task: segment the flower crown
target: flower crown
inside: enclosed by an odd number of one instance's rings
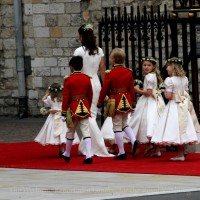
[[[157,60],[153,58],[146,57],[141,59],[142,62],[147,61],[148,61],[152,62],[156,64],[157,62]]]
[[[174,63],[182,65],[182,60],[178,58],[171,58],[166,60],[166,64],[169,63]]]
[[[83,27],[83,29],[84,31],[93,30],[93,25],[88,23],[89,24],[85,24]]]
[[[62,91],[63,87],[62,84],[60,88],[53,88],[50,86],[47,88],[52,92]]]

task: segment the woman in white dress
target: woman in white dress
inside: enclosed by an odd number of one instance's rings
[[[47,90],[45,95],[42,99],[43,102],[51,108],[48,111],[49,114],[45,122],[45,123],[38,134],[35,139],[35,141],[43,145],[51,144],[52,145],[59,145],[59,156],[61,156],[64,151],[66,140],[66,132],[67,130],[66,123],[62,121],[61,115],[62,103],[62,87],[61,85],[57,83],[53,83]]]
[[[167,145],[178,145],[178,155],[169,160],[176,161],[185,161],[185,153],[184,144],[197,144],[200,140],[200,127],[191,101],[188,92],[188,79],[185,75],[185,72],[182,67],[182,61],[175,57],[172,58],[167,60],[166,65],[166,69],[169,76],[164,82],[165,88],[165,96],[169,101],[159,122],[157,129],[156,129],[151,141],[156,144]]]
[[[91,78],[91,82],[93,90],[93,99],[91,109],[91,117],[89,120],[89,124],[91,135],[92,156],[93,155],[105,157],[110,156],[114,156],[110,154],[109,154],[105,145],[105,143],[99,128],[96,121],[97,111],[97,103],[99,96],[99,95],[101,88],[101,84],[98,76],[98,72],[100,69],[100,73],[102,81],[104,80],[105,73],[104,60],[104,55],[103,50],[99,47],[96,46],[96,38],[94,35],[93,30],[93,26],[90,24],[83,24],[78,30],[79,34],[79,38],[82,44],[82,46],[76,49],[74,53],[74,57],[75,56],[79,55],[83,57],[83,64],[82,73],[84,73],[90,76]],[[85,147],[83,141],[79,144],[79,153],[86,155],[85,154]]]
[[[147,144],[144,153],[144,155],[149,155],[149,153],[151,157],[157,157],[161,156],[160,148],[156,147],[152,147],[154,146],[151,143],[151,138],[157,125],[158,121],[158,120],[164,109],[165,105],[164,101],[158,89],[158,85],[162,83],[162,79],[160,75],[160,73],[156,64],[158,62],[152,57],[147,57],[142,59],[142,66],[144,74],[145,74],[143,86],[143,90],[137,86],[134,87],[136,92],[142,95],[139,99],[136,105],[136,107],[134,111],[131,115],[128,121],[128,125],[132,128],[137,140],[142,144]],[[154,152],[152,152],[153,148],[154,148]]]

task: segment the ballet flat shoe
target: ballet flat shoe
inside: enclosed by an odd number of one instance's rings
[[[155,153],[151,153],[150,156],[151,157],[160,157],[161,156],[161,152],[153,152]]]
[[[183,156],[178,156],[176,157],[170,158],[171,161],[184,161],[185,159],[185,157]]]

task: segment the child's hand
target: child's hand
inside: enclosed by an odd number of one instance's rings
[[[62,116],[62,121],[65,122],[66,121],[66,117]]]
[[[107,95],[104,100],[106,103],[108,101],[109,97]]]
[[[137,86],[134,86],[135,92],[137,92],[137,94],[140,90],[141,89]]]
[[[102,110],[103,109],[99,108],[98,107],[97,114],[101,116],[102,114]]]

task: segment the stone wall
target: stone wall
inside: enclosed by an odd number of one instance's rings
[[[54,0],[22,0],[23,24],[23,34],[24,40],[23,44],[24,48],[24,55],[31,57],[31,67],[32,73],[26,76],[26,89],[27,93],[29,114],[33,116],[39,115],[39,109],[42,105],[41,99],[43,96],[47,87],[53,82],[63,82],[63,76],[70,73],[68,65],[69,60],[73,54],[75,48],[80,45],[77,31],[80,25],[85,22],[93,23],[95,28],[95,32],[98,33],[98,23],[102,18],[105,7],[119,6],[122,7],[131,5],[135,6],[139,5],[144,6],[167,4],[170,9],[172,6],[172,1],[154,0],[155,1],[137,0]],[[16,51],[15,30],[14,7],[13,0],[1,0],[0,3],[0,76],[0,115],[16,115],[18,112],[18,79],[16,69]]]

